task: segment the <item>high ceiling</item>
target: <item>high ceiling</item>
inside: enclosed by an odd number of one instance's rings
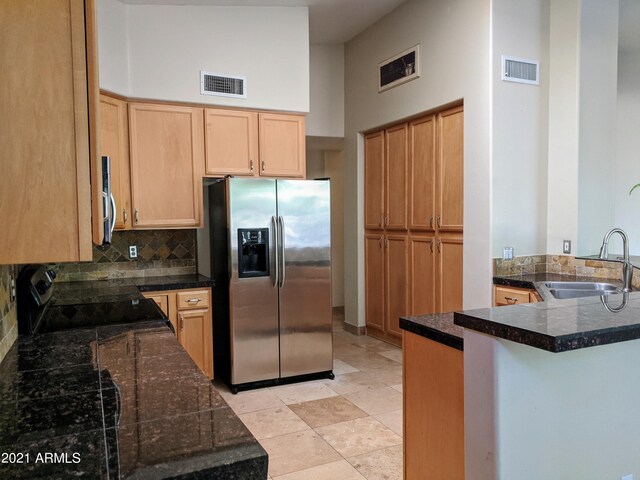
[[[342,44],[349,40],[403,3],[406,0],[120,0],[128,4],[187,5],[231,6],[270,6],[297,7],[304,6],[309,7],[310,37],[310,44]]]

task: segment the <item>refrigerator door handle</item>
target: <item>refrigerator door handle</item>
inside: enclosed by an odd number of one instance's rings
[[[273,231],[273,240],[275,256],[275,271],[273,283],[273,286],[276,287],[278,286],[279,278],[279,260],[278,243],[279,245],[278,237],[279,233],[278,224],[275,216],[272,216],[271,219]]]
[[[280,242],[279,240],[280,256],[280,263],[281,261],[280,270],[280,281],[279,286],[282,288],[284,285],[286,276],[285,275],[285,225],[283,217],[279,216],[278,218],[279,224]]]

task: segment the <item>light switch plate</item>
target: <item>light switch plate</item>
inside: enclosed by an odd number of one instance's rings
[[[513,247],[504,247],[503,250],[503,260],[512,260],[513,258]]]
[[[570,254],[571,252],[571,241],[569,240],[563,240],[563,253],[566,254]]]
[[[138,254],[137,250],[137,246],[133,245],[129,246],[129,257],[133,259],[133,258],[137,258]]]

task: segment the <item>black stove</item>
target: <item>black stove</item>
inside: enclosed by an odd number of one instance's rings
[[[80,290],[77,296],[71,298],[67,296],[65,301],[56,301],[53,295],[54,289],[55,272],[42,265],[29,265],[22,270],[18,278],[18,323],[19,333],[29,335],[73,329],[94,328],[102,326],[129,324],[141,322],[163,320],[170,325],[168,319],[153,300],[145,299],[137,290],[129,292],[125,290],[115,297],[109,295],[103,298],[112,297],[113,301],[103,301],[94,294],[86,295]]]

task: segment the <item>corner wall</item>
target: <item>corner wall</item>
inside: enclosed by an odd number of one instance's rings
[[[460,99],[464,100],[465,117],[464,226],[464,308],[482,307],[490,305],[491,289],[491,217],[490,110],[490,0],[454,0],[446,2],[435,0],[410,0],[347,43],[345,49],[345,321],[358,327],[365,325],[364,304],[364,206],[364,168],[362,132],[423,112]],[[377,69],[378,63],[418,43],[420,47],[421,77],[380,94],[377,89]]]

